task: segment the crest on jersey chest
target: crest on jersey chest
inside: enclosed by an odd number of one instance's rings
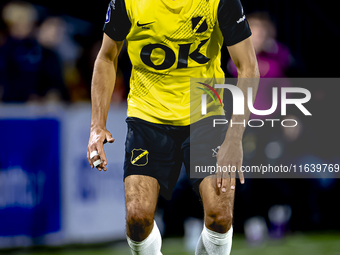
[[[206,31],[207,31],[208,27],[206,20],[206,17],[199,16],[191,19],[192,23],[192,29],[194,33],[202,33]]]

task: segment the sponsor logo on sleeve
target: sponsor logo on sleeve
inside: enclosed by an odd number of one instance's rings
[[[105,23],[109,23],[110,22],[111,12],[111,7],[109,4],[108,9],[106,15]]]
[[[246,19],[245,15],[243,15],[237,22],[238,24],[242,22]]]

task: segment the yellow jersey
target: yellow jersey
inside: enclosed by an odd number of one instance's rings
[[[251,33],[243,12],[242,6],[239,0],[112,0],[109,5],[104,26],[104,32],[111,38],[116,41],[126,40],[128,53],[133,67],[130,82],[130,90],[128,98],[128,117],[137,117],[147,121],[155,123],[182,126],[190,124],[190,78],[224,78],[224,74],[221,68],[221,48],[224,40],[227,46],[235,44],[249,37]],[[223,91],[218,89],[219,96],[223,101]],[[218,115],[224,115],[222,103]]]

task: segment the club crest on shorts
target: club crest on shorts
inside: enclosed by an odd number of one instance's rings
[[[133,149],[131,153],[132,153],[131,158],[131,163],[132,165],[141,166],[145,166],[148,162],[148,158],[149,152],[147,150],[141,149]]]

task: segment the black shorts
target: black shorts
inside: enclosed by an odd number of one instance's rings
[[[211,165],[216,164],[216,148],[223,142],[227,128],[226,125],[211,132],[211,128],[206,128],[211,125],[213,117],[206,118],[190,126],[177,126],[158,124],[153,123],[134,117],[128,117],[126,120],[128,128],[125,146],[124,179],[130,175],[141,175],[153,177],[158,180],[160,187],[160,194],[168,199],[171,198],[173,188],[174,188],[178,179],[183,162],[187,175],[194,190],[198,193],[198,187],[203,178],[209,174],[198,176],[201,178],[190,178],[190,161],[194,161],[190,156],[190,148],[200,152],[196,160],[204,160],[204,163]],[[220,136],[215,134],[220,132]]]

